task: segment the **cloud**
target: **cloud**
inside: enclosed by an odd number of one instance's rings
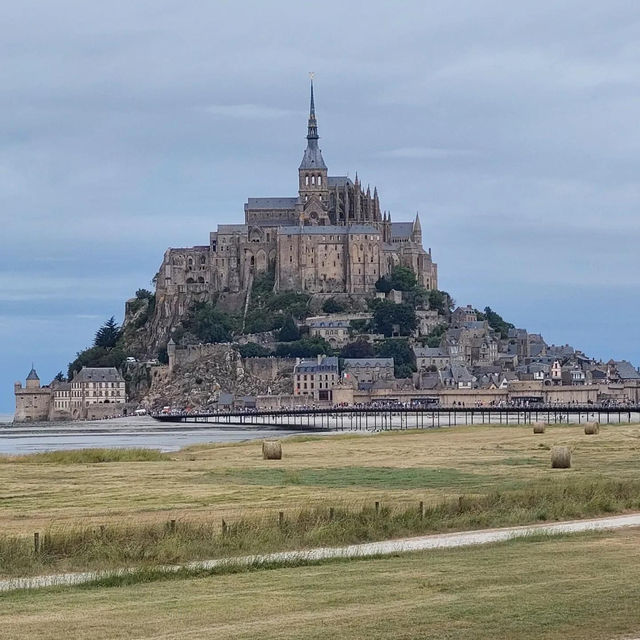
[[[209,105],[201,108],[205,112],[216,117],[252,120],[270,119],[297,116],[301,113],[287,109],[270,107],[265,105],[251,104],[236,104],[234,105]]]
[[[476,152],[470,149],[452,149],[440,148],[418,147],[403,147],[379,152],[377,156],[383,158],[408,159],[429,159],[433,160],[453,158],[470,157],[478,155]]]

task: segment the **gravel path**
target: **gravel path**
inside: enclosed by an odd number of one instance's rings
[[[450,533],[351,545],[342,547],[330,547],[201,561],[161,567],[165,571],[170,572],[182,569],[211,569],[228,565],[237,566],[265,563],[316,561],[325,559],[367,557],[428,550],[478,545],[499,542],[530,535],[574,533],[587,531],[608,530],[640,526],[640,514],[631,514],[604,518],[524,526]],[[81,584],[108,575],[129,573],[136,570],[132,568],[117,571],[68,573],[31,577],[0,580],[0,592],[22,589],[33,589],[54,586],[65,586]]]

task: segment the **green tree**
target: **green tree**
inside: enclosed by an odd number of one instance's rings
[[[59,371],[54,378],[55,381],[60,382],[66,382],[66,379],[62,371]]]
[[[272,356],[273,352],[269,349],[263,346],[253,342],[249,342],[249,343],[241,345],[235,347],[243,358],[258,357],[265,357]]]
[[[277,345],[276,351],[276,355],[280,357],[314,357],[318,355],[328,355],[332,353],[332,347],[322,338],[318,336],[317,337],[305,338],[297,341],[286,343],[281,343]]]
[[[441,315],[445,315],[450,312],[453,304],[453,301],[448,293],[444,291],[434,289],[429,291],[428,296],[428,303],[430,309],[438,311]]]
[[[146,289],[141,288],[136,291],[135,296],[138,299],[150,299],[156,296],[150,291]]]
[[[165,365],[169,363],[169,358],[167,348],[165,345],[164,347],[160,347],[157,352],[157,356],[158,362]]]
[[[378,291],[386,294],[392,289],[391,280],[387,276],[383,276],[376,281],[375,287]]]
[[[340,353],[340,358],[370,358],[375,356],[375,351],[372,345],[367,340],[357,340],[344,346]]]
[[[117,324],[113,316],[101,326],[96,333],[94,341],[94,347],[111,348],[115,347],[121,334],[121,329]]]
[[[488,323],[491,328],[500,333],[501,338],[506,339],[508,336],[509,329],[516,328],[513,324],[505,321],[500,315],[487,306],[484,311],[485,316]]]
[[[86,367],[115,367],[119,369],[124,365],[126,355],[123,349],[119,347],[108,348],[95,346],[78,353],[74,361],[69,364],[68,371],[68,379],[72,380],[74,373],[81,370],[83,366]]]
[[[298,340],[300,337],[300,332],[292,316],[287,315],[281,328],[278,335],[278,340],[281,342],[292,342]]]
[[[391,301],[385,300],[375,308],[373,320],[374,327],[378,332],[383,333],[386,337],[390,337],[393,333],[394,324],[398,326],[399,335],[409,336],[417,327],[417,320],[414,308],[408,303],[395,304]]]
[[[417,370],[415,355],[411,347],[406,339],[387,339],[378,345],[377,350],[377,355],[381,357],[394,359],[394,374],[396,378],[401,378],[408,377]]]
[[[392,270],[390,279],[392,288],[401,291],[411,291],[416,287],[417,283],[416,275],[411,268],[403,266],[397,266]]]
[[[214,303],[208,302],[206,303],[198,303],[192,307],[183,322],[184,328],[194,334],[205,343],[211,343],[230,342],[232,338],[232,332],[236,327],[237,319],[229,314],[220,311],[216,309]]]
[[[322,310],[326,313],[339,313],[345,311],[346,307],[344,303],[334,297],[331,297],[323,302]]]

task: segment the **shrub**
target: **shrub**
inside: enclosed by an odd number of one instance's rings
[[[330,297],[323,303],[322,310],[326,313],[337,313],[342,312],[346,310],[346,305],[342,302],[334,297]]]
[[[343,347],[340,353],[340,358],[370,358],[375,356],[375,351],[372,345],[367,340],[356,340],[356,341],[348,344]]]
[[[313,337],[311,338],[304,338],[297,341],[286,343],[279,343],[276,349],[276,355],[282,357],[314,357],[318,355],[327,355],[332,353],[332,349],[328,342],[320,337]]]
[[[392,301],[384,300],[375,308],[373,321],[374,327],[378,332],[383,333],[387,338],[392,335],[394,325],[397,325],[400,335],[407,336],[411,334],[417,327],[417,320],[414,308],[407,303],[395,304]]]
[[[409,375],[417,370],[416,364],[415,355],[407,340],[401,339],[388,339],[378,345],[377,354],[379,357],[394,358],[394,373],[395,377],[400,378],[409,377]]]
[[[290,342],[298,340],[300,337],[300,332],[292,316],[288,315],[285,319],[278,335],[278,340],[282,342]]]
[[[238,345],[235,347],[239,353],[243,358],[258,357],[267,357],[273,355],[273,352],[265,347],[256,343],[250,342],[243,345]]]

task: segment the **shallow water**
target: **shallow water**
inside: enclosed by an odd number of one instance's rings
[[[208,442],[230,442],[269,437],[279,437],[303,433],[301,431],[231,427],[212,424],[202,424],[160,423],[147,416],[121,418],[110,420],[24,424],[15,425],[10,422],[13,416],[0,416],[0,454],[23,454],[65,449],[100,448],[151,448],[166,451],[173,451],[192,444]]]

